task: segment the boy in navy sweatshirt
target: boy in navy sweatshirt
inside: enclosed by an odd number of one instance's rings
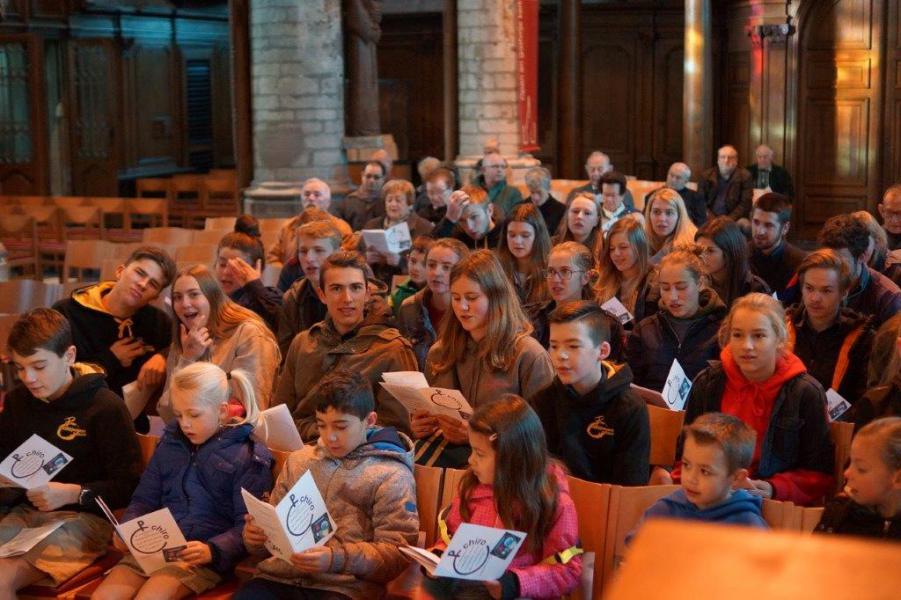
[[[630,541],[645,520],[660,517],[745,525],[763,528],[767,527],[761,513],[762,499],[741,488],[747,477],[755,445],[756,432],[736,417],[720,413],[707,413],[698,418],[690,425],[684,428],[684,448],[682,458],[681,489],[659,500],[646,511],[640,523],[626,538],[626,543]]]
[[[96,505],[95,498],[101,495],[112,509],[126,506],[140,476],[141,464],[140,450],[131,419],[122,400],[108,389],[103,374],[94,372],[90,365],[77,363],[71,325],[63,315],[53,309],[37,308],[23,315],[11,328],[8,344],[17,374],[23,385],[10,392],[0,417],[0,459],[5,458],[34,433],[73,458],[51,482],[26,491],[19,489],[1,490],[0,499],[0,544],[9,541],[24,528],[38,527],[62,520],[62,525],[21,556],[0,559],[0,598],[11,597],[16,591],[48,575],[57,585],[76,574],[105,553],[113,530]]]

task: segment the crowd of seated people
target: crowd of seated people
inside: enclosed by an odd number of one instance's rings
[[[652,506],[641,520],[668,517],[766,527],[760,511],[765,498],[826,508],[816,531],[901,540],[901,292],[897,285],[901,228],[901,184],[886,190],[877,212],[836,215],[824,224],[810,253],[788,242],[792,209],[791,196],[769,191],[751,203],[753,182],[785,183],[763,146],[753,175],[738,166],[735,148],[725,145],[697,192],[671,182],[647,195],[643,213],[635,209],[624,179],[599,152],[589,157],[591,183],[560,201],[550,194],[550,174],[542,168],[528,171],[526,197],[506,180],[503,156],[487,153],[473,183],[458,187],[453,170],[430,164],[421,187],[393,178],[376,159],[367,163],[359,191],[334,201],[326,183],[314,178],[304,184],[302,212],[286,224],[272,248],[264,248],[249,216],[218,243],[215,264],[180,269],[161,247],[140,246],[116,271],[114,280],[85,285],[60,302],[23,313],[10,330],[8,349],[19,382],[6,393],[0,417],[0,460],[35,433],[74,458],[50,483],[28,490],[0,488],[0,544],[23,529],[62,519],[64,523],[21,556],[0,559],[0,600],[43,578],[64,582],[114,547],[125,555],[93,592],[93,598],[180,598],[214,589],[249,554],[263,558],[235,598],[375,598],[410,564],[398,548],[416,543],[419,527],[413,465],[467,469],[451,505],[442,514],[439,553],[464,522],[527,532],[527,538],[501,578],[477,583],[427,578],[433,594],[501,598],[555,598],[575,590],[581,574],[578,518],[566,475],[598,483],[640,487],[665,480],[681,487]],[[338,528],[330,541],[284,560],[271,554],[264,529],[249,516],[240,489],[276,505],[305,473],[311,473]],[[146,574],[96,505],[99,497],[128,519],[167,507],[188,540],[164,569]],[[662,392],[676,361],[690,382],[674,464],[652,465],[648,392]],[[472,415],[411,411],[380,382],[386,372],[420,372],[429,386],[458,390],[473,409]],[[304,443],[273,478],[271,452],[254,434],[262,410],[285,404]],[[852,422],[856,432],[838,495],[830,424]],[[410,243],[396,254],[369,246],[359,231],[407,226]],[[137,434],[148,431],[149,415],[165,423],[157,450],[143,471]],[[120,397],[131,382],[153,400],[133,419]],[[266,287],[260,278],[266,261],[283,265],[278,287]]]

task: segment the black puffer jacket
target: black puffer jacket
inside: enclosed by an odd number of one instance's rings
[[[659,312],[641,321],[629,335],[627,347],[627,361],[632,370],[635,384],[655,390],[662,390],[674,359],[678,359],[688,378],[692,379],[708,365],[708,361],[717,359],[719,352],[716,334],[727,311],[723,303],[713,290],[701,290],[698,311],[689,326],[681,343],[672,325],[673,317],[661,307]]]
[[[901,514],[890,519],[886,519],[876,512],[869,508],[861,505],[846,497],[838,497],[827,503],[823,515],[815,530],[818,533],[853,535],[879,539],[901,540]]]

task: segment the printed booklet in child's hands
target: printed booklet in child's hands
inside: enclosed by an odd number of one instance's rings
[[[462,523],[441,557],[423,549],[407,546],[399,548],[404,555],[422,565],[431,576],[445,577],[478,581],[496,580],[502,576],[516,555],[526,536],[523,532],[495,528],[467,523]]]
[[[242,494],[249,514],[253,517],[255,525],[263,529],[267,537],[266,547],[273,556],[289,561],[293,554],[317,546],[322,546],[336,533],[336,525],[328,511],[311,473],[307,471],[295,484],[276,507],[256,498],[249,492],[242,488]]]
[[[410,413],[417,412],[424,412],[434,415],[444,415],[467,421],[473,413],[473,409],[460,391],[444,388],[430,387],[423,374],[417,371],[403,371],[401,372],[386,372],[382,374],[384,381],[379,384],[406,407]]]
[[[29,489],[33,489],[47,484],[71,461],[72,457],[38,435],[34,434],[22,444],[0,463],[0,481],[7,487],[11,486]]]
[[[119,537],[128,546],[129,551],[148,577],[169,563],[180,562],[178,555],[186,546],[187,542],[168,508],[163,508],[120,524],[102,498],[97,497],[96,502],[106,517],[113,525]]]

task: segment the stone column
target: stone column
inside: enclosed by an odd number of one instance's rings
[[[443,19],[443,72],[444,94],[444,151],[443,160],[449,161],[456,157],[459,149],[458,130],[458,103],[459,99],[458,82],[457,12],[457,0],[444,0]]]
[[[683,105],[683,159],[690,167],[695,177],[713,161],[713,143],[712,139],[713,123],[712,95],[711,14],[711,0],[685,0],[685,43]]]
[[[341,0],[251,0],[250,13],[254,164],[254,182],[258,184],[266,181],[299,182],[313,176],[323,179],[339,189],[347,183],[346,159],[342,149],[344,131],[344,67],[342,37]]]
[[[539,162],[529,156],[519,157],[518,149],[520,142],[517,102],[515,0],[457,0],[460,149],[456,163],[464,181],[471,179],[473,165],[482,156],[484,143],[489,139],[495,139],[513,172],[513,180],[520,180],[521,170]]]

